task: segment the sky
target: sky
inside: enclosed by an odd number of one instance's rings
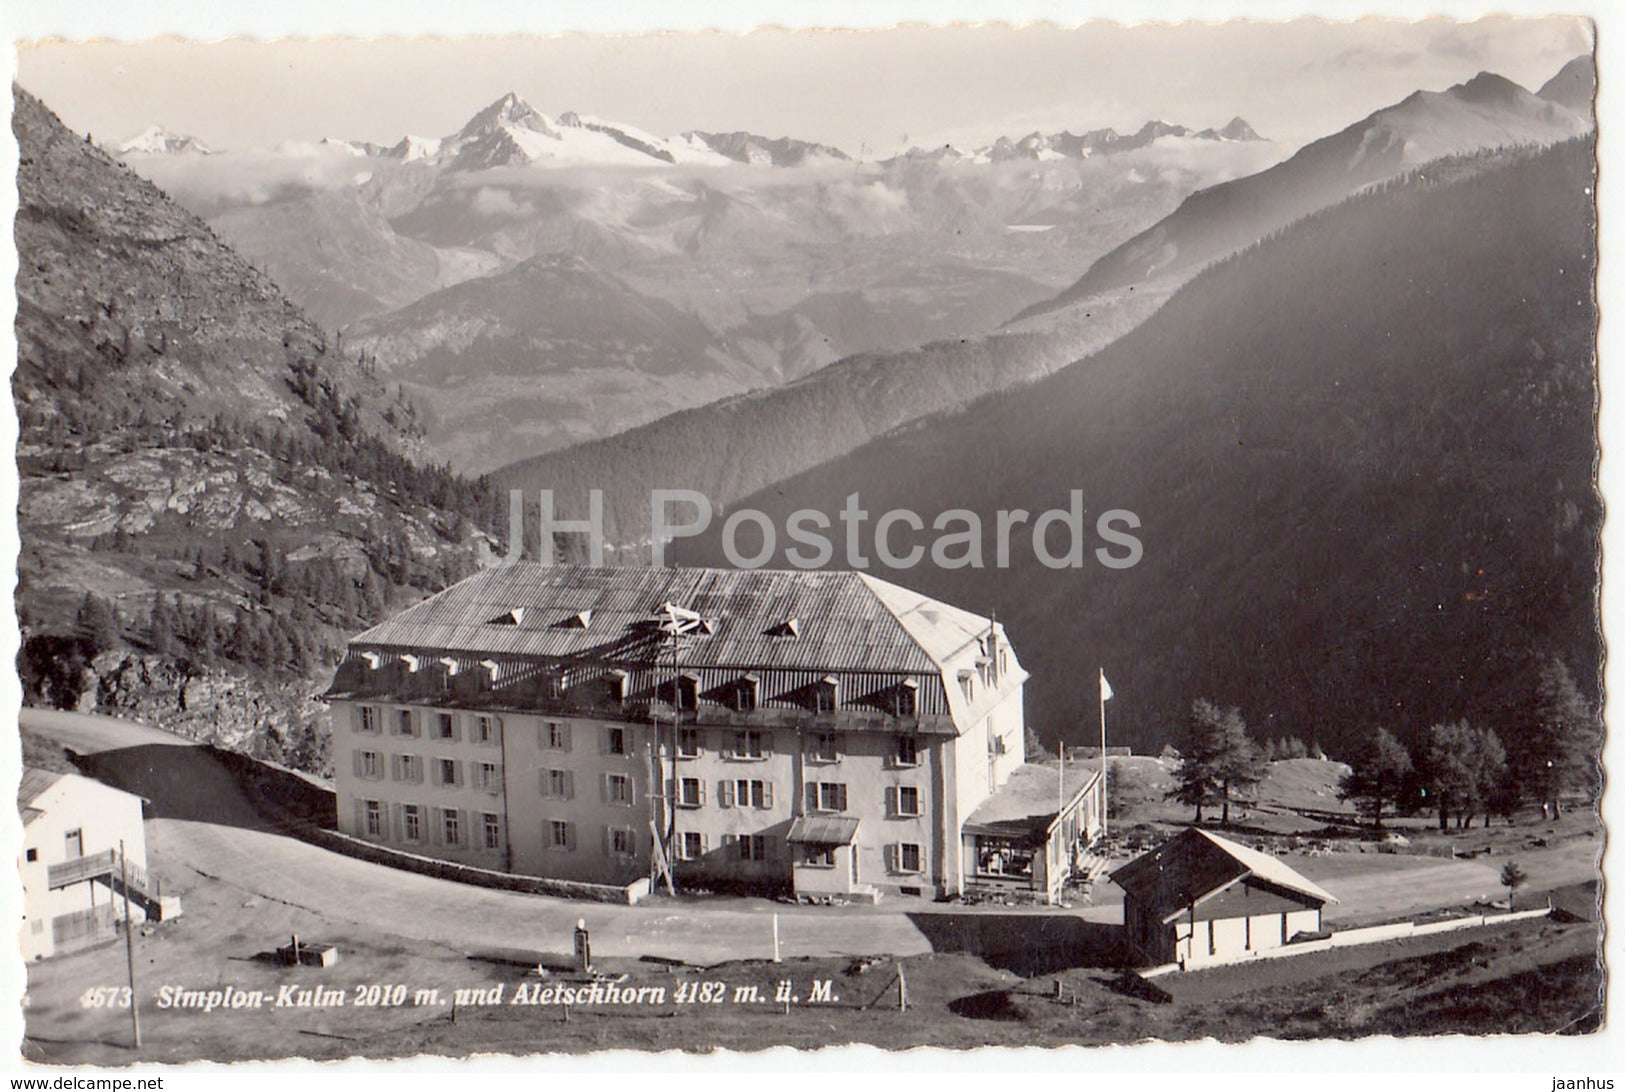
[[[1442,89],[1488,69],[1535,89],[1567,60],[1591,48],[1591,25],[1584,19],[1550,16],[1471,21],[1367,19],[1342,23],[1307,20],[1194,24],[901,27],[897,29],[410,39],[228,40],[19,44],[16,78],[78,131],[118,140],[156,123],[223,148],[258,147],[331,136],[392,143],[408,132],[433,137],[454,131],[481,107],[512,90],[548,115],[571,110],[635,125],[664,137],[688,129],[752,131],[831,143],[853,154],[887,155],[912,145],[982,145],[1001,135],[1109,126],[1131,130],[1152,117],[1199,128],[1242,116],[1267,137],[1295,145],[1334,131],[1418,89]]]

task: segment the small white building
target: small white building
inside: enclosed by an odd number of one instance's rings
[[[137,920],[163,916],[161,904],[147,876],[142,799],[85,777],[26,767],[19,786],[18,803],[24,834],[19,866],[23,892],[23,917],[19,950],[30,961],[78,949],[112,937],[123,914],[119,853],[121,842],[130,883],[130,913]],[[178,913],[178,900],[170,899],[169,914]]]
[[[1183,969],[1240,961],[1291,943],[1297,936],[1321,932],[1323,906],[1336,898],[1274,857],[1193,826],[1114,872],[1110,878],[1124,890],[1124,925],[1128,939],[1147,961],[1157,964],[1177,964]]]

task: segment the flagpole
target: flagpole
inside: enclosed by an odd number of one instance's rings
[[[1106,722],[1105,707],[1106,697],[1106,685],[1102,668],[1099,672],[1097,692],[1099,697],[1099,710],[1101,734],[1100,751],[1101,773],[1101,830],[1103,841],[1108,835],[1108,825],[1109,800],[1107,783]]]

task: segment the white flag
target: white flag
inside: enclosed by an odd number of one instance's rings
[[[1113,691],[1102,670],[1099,674],[1100,700],[1104,702],[1112,699],[1114,695]]]

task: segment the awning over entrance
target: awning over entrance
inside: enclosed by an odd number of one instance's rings
[[[854,841],[859,825],[858,818],[839,816],[804,816],[794,820],[787,836],[787,842],[794,844],[825,845],[848,845]]]

